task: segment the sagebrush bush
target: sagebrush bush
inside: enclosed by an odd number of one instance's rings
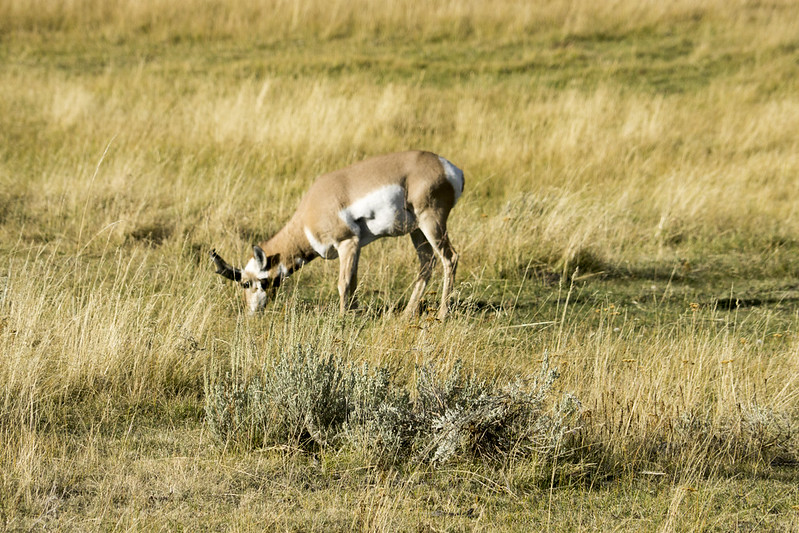
[[[445,462],[460,452],[474,456],[493,457],[505,457],[509,455],[552,455],[569,427],[568,420],[579,408],[579,401],[571,395],[565,395],[557,408],[547,409],[552,387],[559,376],[557,370],[549,368],[549,359],[545,356],[540,371],[526,383],[520,379],[501,387],[478,380],[473,376],[463,379],[460,365],[456,364],[450,375],[443,380],[434,378],[431,368],[423,368],[418,372],[417,383],[419,394],[416,409],[421,419],[420,427],[428,432],[420,456],[435,462]]]
[[[417,367],[413,393],[396,382],[388,369],[348,363],[336,354],[320,354],[308,345],[283,354],[274,364],[266,366],[246,383],[229,373],[206,378],[206,417],[210,430],[220,441],[249,446],[259,446],[289,443],[309,447],[356,446],[381,463],[395,463],[410,459],[437,464],[459,457],[472,458],[505,459],[509,456],[551,455],[558,452],[559,444],[571,427],[572,420],[580,405],[577,399],[567,394],[555,408],[550,407],[552,386],[559,376],[545,357],[539,372],[527,381],[521,380],[502,386],[464,374],[459,361],[448,373],[438,372],[431,363]]]
[[[229,372],[210,381],[206,379],[205,391],[206,397],[205,406],[206,416],[211,432],[222,440],[246,443],[256,446],[274,442],[325,445],[340,433],[341,427],[349,418],[354,406],[353,391],[359,387],[354,370],[344,364],[340,358],[332,354],[319,358],[310,347],[300,347],[283,355],[273,366],[265,368],[246,383]]]

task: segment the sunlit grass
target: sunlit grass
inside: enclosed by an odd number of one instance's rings
[[[26,2],[0,1],[0,389],[0,520],[8,529],[149,527],[171,523],[195,527],[314,529],[523,528],[519,516],[535,529],[730,530],[745,522],[789,530],[796,521],[796,447],[799,352],[797,325],[799,96],[795,60],[799,20],[797,3],[625,2],[602,4],[555,2],[344,2]],[[445,374],[460,360],[469,372],[501,384],[535,375],[545,355],[560,372],[553,398],[571,392],[583,404],[569,459],[561,464],[530,457],[501,464],[464,460],[447,465],[378,465],[353,449],[309,450],[291,443],[255,450],[214,442],[203,418],[203,383],[211,375],[246,380],[298,345],[391,370],[400,385],[411,385],[419,365],[433,364]],[[206,252],[215,247],[234,263],[244,262],[251,244],[277,231],[315,176],[374,154],[414,148],[435,150],[465,169],[466,190],[450,219],[451,238],[461,256],[452,317],[442,324],[432,319],[440,275],[436,271],[424,315],[410,325],[398,318],[417,268],[409,238],[372,243],[361,259],[360,313],[337,317],[336,262],[314,261],[291,279],[262,317],[245,318],[238,290],[213,274]]]

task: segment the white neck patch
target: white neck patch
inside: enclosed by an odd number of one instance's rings
[[[318,241],[312,233],[308,227],[304,227],[304,233],[310,245],[318,255],[319,254],[322,258],[327,259],[331,249],[332,245],[325,245]]]

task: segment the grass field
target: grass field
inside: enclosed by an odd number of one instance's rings
[[[799,3],[790,0],[752,1],[477,2],[236,0],[115,0],[0,0],[0,526],[9,531],[50,530],[725,531],[799,531]],[[461,256],[451,318],[435,322],[437,268],[422,318],[410,324],[399,317],[418,267],[409,239],[380,241],[365,249],[360,266],[359,312],[338,318],[337,262],[314,261],[289,280],[263,316],[247,318],[237,288],[215,275],[207,256],[211,247],[241,265],[251,245],[279,229],[315,176],[376,154],[418,148],[439,152],[466,171],[466,190],[450,219],[451,240]],[[374,425],[339,424],[328,439],[273,432],[288,414],[274,397],[257,425],[222,431],[220,417],[241,407],[233,392],[266,376],[302,347],[321,358],[334,357],[339,368],[384,368],[419,417],[429,369],[437,392],[445,390],[453,369],[496,392],[513,383],[541,393],[541,441],[502,442],[499,424],[460,439],[448,460],[431,460],[416,441],[388,460]],[[536,380],[543,360],[558,370],[549,389]],[[558,419],[563,397],[575,398],[576,410]]]

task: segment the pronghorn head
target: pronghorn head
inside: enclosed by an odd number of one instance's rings
[[[263,249],[254,244],[253,249],[253,256],[246,265],[244,269],[238,269],[230,265],[213,250],[210,252],[211,258],[215,265],[217,274],[238,283],[244,291],[245,303],[251,314],[264,309],[270,296],[279,285],[285,273],[281,271],[280,256],[276,255],[267,256]]]

